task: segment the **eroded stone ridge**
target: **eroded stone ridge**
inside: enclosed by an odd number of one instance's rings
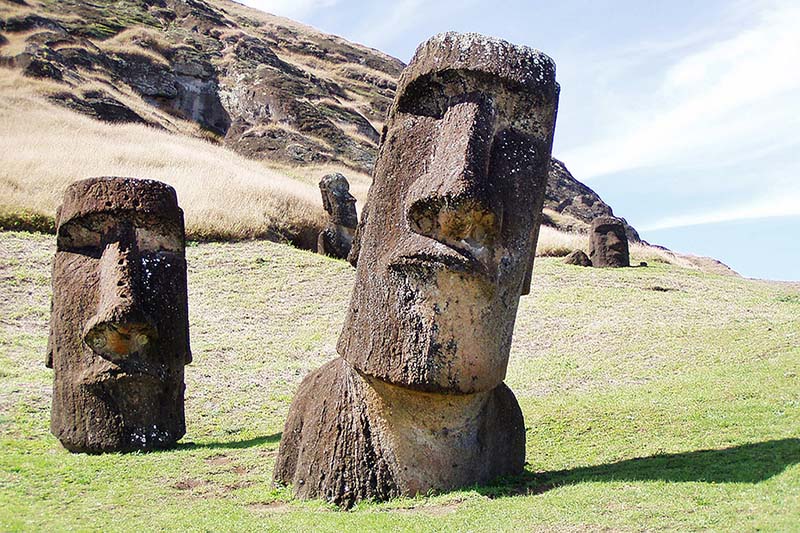
[[[317,246],[318,253],[342,259],[347,258],[351,248],[354,234],[358,221],[355,204],[357,199],[349,193],[349,183],[344,175],[336,172],[323,177],[319,183],[324,208],[329,216],[328,224],[319,235]]]
[[[91,453],[142,450],[171,447],[185,432],[184,409],[184,365],[190,362],[186,268],[183,214],[173,188],[158,181],[103,176],[75,182],[67,188],[56,218],[57,245],[52,274],[53,293],[47,366],[54,369],[51,431],[69,451]]]
[[[624,223],[620,218],[604,216],[595,218],[592,223],[590,237],[590,257],[593,267],[630,267],[629,246]]]
[[[339,358],[305,378],[290,409],[275,469],[275,481],[292,485],[300,498],[324,498],[345,506],[366,498],[382,500],[393,496],[456,488],[522,472],[525,450],[524,422],[514,395],[504,384],[518,300],[527,289],[541,217],[559,92],[553,61],[538,51],[479,35],[447,33],[423,43],[401,79],[384,131],[369,196],[350,258],[357,263],[356,282],[338,347]]]

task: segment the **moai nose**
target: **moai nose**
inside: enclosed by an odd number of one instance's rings
[[[406,213],[410,227],[415,232],[455,247],[467,246],[480,248],[491,246],[499,231],[502,214],[501,208],[493,202],[493,193],[489,175],[489,165],[496,115],[493,103],[485,98],[477,97],[451,106],[442,118],[433,156],[426,176],[414,184],[424,184],[421,189],[411,189]]]
[[[144,352],[156,337],[156,329],[141,309],[140,262],[139,253],[134,240],[128,242],[120,241],[107,244],[100,261],[99,300],[97,313],[90,319],[85,328],[84,341],[95,353],[113,362],[124,360],[133,354]]]

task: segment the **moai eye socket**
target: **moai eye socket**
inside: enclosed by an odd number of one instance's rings
[[[72,220],[68,223],[61,226],[58,231],[57,246],[58,251],[77,253],[94,257],[98,257],[102,254],[103,244],[103,231],[99,228],[103,225],[97,223],[98,221],[93,218],[86,217],[86,218]]]
[[[449,99],[446,94],[445,87],[431,76],[425,76],[411,83],[398,103],[398,111],[401,113],[431,117],[439,119],[443,117],[449,106]]]

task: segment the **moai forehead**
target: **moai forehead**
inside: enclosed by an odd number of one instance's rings
[[[59,248],[73,249],[88,246],[100,246],[103,239],[109,238],[109,234],[118,231],[122,222],[130,223],[137,228],[137,238],[144,244],[182,252],[185,246],[183,212],[179,207],[175,190],[167,184],[153,180],[118,177],[96,177],[75,182],[66,189],[63,202],[56,215],[57,241]]]
[[[533,49],[474,34],[445,33],[422,44],[401,77],[383,135],[359,239],[358,267],[350,311],[339,343],[339,352],[359,370],[389,382],[422,389],[470,392],[496,387],[504,378],[517,304],[533,259],[550,158],[559,90],[552,59]]]
[[[620,233],[625,236],[625,227],[621,219],[610,216],[601,216],[593,219],[592,222],[592,231],[596,232],[600,231],[604,232],[613,230]]]

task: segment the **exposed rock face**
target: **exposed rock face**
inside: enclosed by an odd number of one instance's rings
[[[624,224],[621,219],[605,216],[593,219],[590,237],[590,257],[593,267],[630,267],[629,248]]]
[[[337,349],[341,357],[305,379],[290,409],[275,469],[275,481],[292,484],[300,498],[322,497],[346,507],[359,500],[455,488],[521,472],[524,461],[524,426],[521,412],[511,391],[503,384],[518,302],[532,264],[550,160],[558,92],[553,61],[538,51],[474,34],[446,33],[423,43],[401,78],[382,141],[365,215],[359,228],[360,247],[354,292]]]
[[[339,173],[332,173],[323,177],[319,184],[322,196],[323,206],[329,217],[328,225],[319,235],[317,247],[318,253],[342,259],[347,258],[351,248],[354,232],[358,222],[355,204],[357,200],[349,193],[349,184],[345,176]]]
[[[179,127],[157,110],[198,124],[230,148],[250,157],[294,164],[338,162],[368,173],[373,167],[381,127],[403,63],[381,53],[277,17],[258,12],[226,0],[122,0],[114,3],[50,2],[36,15],[12,16],[0,22],[0,31],[11,33],[27,32],[24,52],[0,59],[0,63],[23,70],[27,75],[61,81],[70,89],[51,98],[96,118],[116,122],[125,117],[135,122],[147,122],[174,131]],[[128,87],[150,105],[152,113],[142,113],[141,102],[132,102],[125,94],[111,89],[88,98],[82,92],[99,90],[92,80],[110,78],[115,87]],[[119,33],[137,27],[122,38]]]
[[[588,267],[592,267],[592,262],[586,254],[581,250],[575,250],[564,258],[564,263],[579,266]]]
[[[160,182],[127,178],[92,178],[69,185],[57,217],[57,246],[52,275],[53,298],[47,366],[54,369],[51,431],[69,451],[91,453],[142,450],[171,447],[185,432],[184,411],[184,365],[190,362],[186,270],[183,217],[174,189]]]
[[[612,208],[608,205],[591,189],[574,178],[569,171],[564,163],[553,157],[548,178],[548,184],[545,202],[545,207],[561,214],[574,218],[589,226],[595,218],[602,216],[614,216]],[[621,218],[629,240],[633,242],[640,242],[639,236],[635,229],[626,222],[624,218]],[[574,230],[579,228],[561,228],[568,230]]]

